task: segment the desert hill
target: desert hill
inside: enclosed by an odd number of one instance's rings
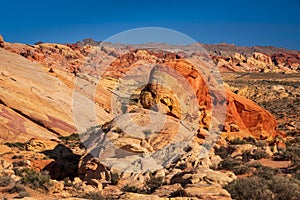
[[[0,40],[0,150],[0,194],[8,198],[19,196],[30,196],[34,199],[50,198],[55,199],[66,198],[99,199],[103,198],[120,199],[222,199],[236,198],[237,183],[247,176],[252,181],[249,185],[256,187],[261,198],[266,196],[281,197],[280,191],[268,185],[272,181],[277,184],[280,179],[291,184],[287,187],[299,192],[299,184],[297,177],[299,163],[297,138],[299,131],[297,108],[299,96],[297,79],[300,68],[300,56],[299,51],[270,47],[241,47],[225,44],[200,46],[201,51],[195,51],[198,44],[183,46],[160,44],[126,45],[102,44],[91,39],[87,39],[75,44],[61,44],[39,43],[32,45],[5,42]],[[294,104],[294,109],[280,110],[281,104]],[[297,199],[299,193],[285,193],[291,195],[291,199]],[[261,191],[267,187],[268,194]],[[264,174],[264,170],[274,174]],[[20,192],[16,187],[23,188]]]

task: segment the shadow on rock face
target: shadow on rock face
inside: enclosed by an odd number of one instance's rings
[[[78,176],[78,165],[80,157],[80,155],[74,154],[71,150],[71,149],[61,144],[59,144],[52,150],[48,150],[41,152],[50,158],[54,159],[56,161],[53,161],[49,164],[43,168],[43,170],[47,170],[52,179],[61,180],[66,179],[64,178],[69,178],[73,181],[74,177]]]

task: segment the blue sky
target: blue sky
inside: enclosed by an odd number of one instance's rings
[[[241,1],[233,0],[219,1],[183,0],[179,1],[175,0],[127,1],[99,1],[87,0],[81,1],[61,0],[43,1],[11,1],[1,0],[0,25],[0,32],[6,41],[28,43],[33,43],[37,41],[66,43],[67,42],[75,42],[90,37],[96,40],[104,40],[120,32],[135,28],[144,27],[162,27],[172,29],[187,35],[195,40],[205,43],[213,44],[223,42],[249,46],[260,45],[270,45],[274,46],[300,50],[300,0],[261,0]]]

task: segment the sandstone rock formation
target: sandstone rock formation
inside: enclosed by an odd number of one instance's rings
[[[227,115],[224,130],[228,136],[233,135],[242,137],[251,136],[255,138],[262,139],[270,139],[275,137],[276,135],[281,134],[277,129],[277,122],[275,118],[272,114],[265,110],[260,107],[252,101],[245,98],[239,96],[229,91],[227,93],[227,100],[228,104],[227,109]]]
[[[299,106],[299,94],[300,90],[299,85],[299,73],[288,74],[280,73],[274,73],[270,74],[262,73],[250,73],[242,74],[226,73],[223,77],[225,82],[231,86],[230,89],[235,93],[248,99],[255,101],[258,105],[271,112],[276,118],[278,122],[280,130],[284,131],[288,134],[294,134],[300,131],[299,115],[298,115],[300,107]]]
[[[26,141],[31,138],[55,139],[60,135],[69,135],[77,131],[73,117],[72,108],[72,88],[66,82],[61,80],[45,70],[42,66],[35,64],[16,54],[0,49],[0,63],[1,73],[0,77],[1,87],[0,93],[1,111],[0,117],[3,123],[0,123],[1,131],[6,134],[1,134],[1,141]],[[106,120],[110,118],[108,113],[104,109],[97,107],[99,119]],[[82,106],[83,111],[77,111],[83,114],[89,112]]]
[[[34,45],[14,44],[6,42],[4,48],[0,49],[0,132],[0,143],[21,141],[26,142],[25,149],[27,158],[23,164],[38,170],[49,170],[52,178],[61,180],[67,177],[71,178],[71,182],[83,192],[103,192],[103,194],[115,194],[120,199],[172,199],[170,196],[182,193],[189,197],[177,197],[173,199],[230,199],[230,194],[221,187],[237,178],[232,172],[211,170],[217,168],[222,159],[214,154],[213,143],[219,137],[230,139],[237,137],[250,137],[271,140],[282,133],[277,130],[277,122],[271,114],[251,101],[237,94],[250,95],[250,89],[232,89],[238,94],[231,92],[229,87],[215,87],[219,85],[210,72],[213,63],[203,58],[201,54],[192,54],[187,46],[185,51],[176,52],[175,50],[165,52],[151,49],[142,49],[122,46],[118,47],[106,44],[100,48],[88,45],[70,44],[66,45],[41,43]],[[296,72],[299,68],[299,54],[281,54],[259,53],[253,50],[246,53],[215,54],[214,60],[220,69],[226,71],[245,71]],[[148,180],[159,178],[165,184],[156,188],[151,195],[122,192],[121,188],[131,183],[142,190]],[[10,154],[16,151],[16,147],[9,148],[2,145],[0,155],[6,159],[0,161],[0,173],[14,175]],[[55,186],[50,194],[61,193],[61,196],[70,197],[75,190],[68,187],[61,181],[53,181]],[[91,128],[80,135],[83,142],[81,146],[61,137],[85,130]],[[271,86],[272,91],[283,98],[290,93],[289,87],[285,85]],[[243,153],[256,149],[251,145],[238,146],[230,156],[239,158]],[[216,121],[219,106],[227,106],[226,119],[222,122]],[[211,124],[215,120],[218,127],[218,134],[212,134]],[[96,118],[91,120],[91,108],[87,104],[92,103],[96,112]],[[73,91],[78,92],[80,98],[74,100]],[[199,71],[195,64],[200,65],[203,71]],[[30,159],[34,155],[44,156]],[[116,184],[116,177],[121,179]],[[292,123],[288,126],[298,126]],[[74,147],[78,149],[71,149],[66,147]]]
[[[253,102],[237,95],[233,93],[228,89],[226,89],[227,115],[223,131],[227,132],[229,134],[238,135],[242,137],[250,135],[256,138],[264,138],[273,137],[279,132],[276,130],[277,124],[276,119],[267,111],[262,109]],[[146,109],[157,104],[163,104],[164,109],[167,113],[169,112],[175,117],[179,118],[179,112],[180,105],[172,92],[176,91],[176,90],[169,92],[159,86],[163,80],[166,80],[166,76],[162,75],[164,71],[158,69],[163,69],[167,68],[158,66],[152,69],[149,82],[152,83],[146,87],[141,94],[141,102]],[[171,58],[169,59],[165,59],[164,64],[166,66],[174,69],[186,79],[188,80],[194,91],[196,91],[200,108],[203,105],[208,113],[211,106],[207,83],[201,74],[189,63],[180,58]],[[207,114],[200,120],[202,123],[209,120]],[[217,102],[222,104],[222,98]],[[179,93],[177,91],[177,95],[184,95]],[[214,94],[215,98],[218,95]],[[159,73],[155,72],[159,70]],[[192,115],[192,112],[188,113]]]
[[[230,199],[230,194],[221,187],[237,178],[232,172],[222,172],[209,169],[210,166],[217,166],[220,161],[220,157],[209,154],[210,147],[201,144],[208,144],[205,137],[211,135],[209,131],[210,123],[213,119],[211,115],[213,106],[220,104],[227,104],[227,113],[224,126],[220,126],[221,135],[228,138],[253,136],[258,139],[271,139],[280,134],[277,130],[277,122],[271,114],[251,101],[235,94],[225,87],[226,97],[222,97],[217,89],[209,93],[208,81],[213,81],[209,75],[201,74],[189,60],[172,53],[164,53],[148,50],[136,50],[125,54],[113,62],[105,73],[106,77],[123,79],[131,70],[140,65],[149,65],[153,66],[150,73],[148,84],[142,86],[136,94],[140,96],[137,103],[125,113],[119,112],[120,115],[110,122],[86,132],[84,136],[87,152],[81,159],[79,165],[79,174],[82,179],[88,181],[95,178],[105,182],[113,180],[113,172],[120,173],[123,185],[130,184],[140,188],[154,174],[163,174],[164,180],[168,185],[181,184],[177,189],[194,198]],[[168,195],[165,188],[161,187],[152,195],[146,198],[158,198]],[[145,196],[126,193],[121,197],[128,198],[139,198]],[[187,125],[194,125],[193,121],[198,121],[196,128],[199,132],[189,129]],[[187,87],[191,88],[190,92],[196,93],[194,102],[190,98]],[[164,115],[166,120],[163,124],[163,128],[159,126],[161,119],[160,115]],[[190,110],[188,100],[190,100],[192,109],[197,106],[198,110]],[[174,148],[168,150],[168,145],[174,143]],[[119,96],[123,93],[121,89],[116,91]],[[130,81],[122,80],[120,84],[124,84]],[[142,74],[147,70],[142,69],[138,72]],[[181,147],[178,141],[183,141]],[[189,117],[191,121],[185,121]],[[212,99],[208,96],[212,94]],[[181,155],[176,159],[176,155]]]
[[[224,125],[219,127],[222,136],[230,138],[251,136],[258,139],[271,139],[280,134],[277,130],[277,123],[275,118],[267,111],[263,109],[250,100],[246,99],[235,94],[226,87],[226,98],[219,95],[214,89],[211,93],[214,98],[210,99],[207,84],[200,72],[195,69],[192,64],[184,59],[173,54],[162,54],[145,50],[140,50],[126,54],[112,64],[114,66],[115,72],[109,70],[108,76],[121,77],[136,66],[136,62],[143,63],[153,63],[153,67],[149,78],[149,84],[140,89],[140,98],[141,106],[147,109],[141,109],[138,105],[128,113],[122,114],[104,126],[88,131],[83,138],[85,144],[88,150],[86,154],[81,160],[79,172],[84,180],[89,180],[92,176],[108,181],[110,180],[109,169],[124,171],[128,170],[139,171],[143,172],[147,170],[154,171],[163,167],[171,166],[176,156],[185,154],[184,147],[186,148],[194,142],[204,143],[211,145],[210,140],[205,138],[212,135],[211,133],[202,131],[198,135],[196,130],[205,128],[209,129],[212,118],[211,110],[212,106],[211,100],[216,106],[219,104],[227,104],[227,113]],[[194,102],[188,98],[189,96],[184,89],[189,87],[181,80],[185,78],[192,89],[197,94]],[[207,154],[198,153],[204,149],[194,147],[194,151],[198,152],[195,157],[195,160],[190,160],[186,163],[194,163],[195,167],[199,162],[199,158],[203,159]],[[174,144],[175,149],[163,149],[171,144]],[[179,81],[172,80],[177,76],[174,71],[180,75]],[[166,121],[161,122],[163,118],[159,115],[164,115]],[[151,155],[148,157],[139,157],[145,154]],[[176,87],[175,82],[183,84]],[[188,108],[198,108],[199,110],[193,110]],[[166,88],[166,82],[170,84]],[[188,99],[192,104],[187,103]],[[180,101],[184,101],[182,106]],[[194,126],[194,122],[199,122]],[[186,120],[189,116],[190,120]],[[165,152],[173,152],[170,154]]]
[[[295,54],[289,53],[291,54],[285,53],[277,53],[279,54],[274,54],[271,56],[272,60],[273,61],[275,65],[277,65],[282,68],[289,68],[295,71],[299,71],[300,65],[300,54]]]
[[[202,54],[192,53],[192,46],[187,46],[181,51],[176,51],[177,46],[166,52],[134,46],[104,44],[98,49],[91,39],[79,44],[54,44],[40,43],[29,45],[5,42],[0,38],[0,133],[0,146],[1,150],[0,175],[13,176],[16,181],[20,180],[12,169],[19,163],[37,170],[49,170],[52,178],[61,180],[68,176],[70,184],[84,192],[102,192],[109,195],[114,194],[120,199],[173,199],[169,196],[183,194],[190,197],[174,197],[174,199],[230,199],[230,194],[221,187],[237,178],[232,172],[211,170],[217,168],[222,159],[216,155],[210,143],[216,139],[212,137],[210,123],[215,120],[214,108],[223,105],[227,106],[225,123],[216,122],[222,141],[239,137],[250,137],[271,140],[284,133],[277,131],[277,122],[271,114],[251,101],[240,96],[251,97],[256,96],[255,100],[260,103],[279,98],[283,99],[293,94],[295,99],[293,106],[297,106],[298,88],[290,86],[295,82],[280,82],[270,87],[266,86],[266,92],[258,94],[257,88],[231,88],[227,87],[218,88],[209,70],[213,63],[202,58]],[[219,52],[210,46],[209,52],[221,71],[232,72],[299,72],[299,52],[258,47],[248,49],[224,44],[218,46]],[[151,195],[122,192],[121,188],[129,184],[143,190],[147,181],[160,177],[164,184],[153,190]],[[62,181],[53,181],[54,187],[49,194],[61,197],[71,197],[75,190]],[[93,125],[99,125],[81,135],[87,151],[73,141],[68,141],[60,137],[83,131]],[[255,150],[255,146],[247,144],[236,146],[231,155],[232,159]],[[18,142],[26,142],[25,150],[3,146],[4,142]],[[296,130],[299,124],[295,120],[284,125],[292,132]],[[92,103],[96,112],[96,118],[91,120],[91,108],[87,104]],[[74,91],[78,92],[80,99],[73,100]],[[25,156],[24,162],[19,156],[20,150]],[[116,176],[121,180],[114,186],[116,180]],[[197,71],[198,64],[204,71]],[[78,130],[79,125],[84,125]]]
[[[72,90],[74,86],[75,76],[80,70],[85,73],[91,73],[85,67],[81,68],[79,64],[83,62],[85,55],[92,51],[92,47],[69,46],[50,44],[41,44],[32,46],[8,43],[5,48],[19,54],[28,59],[39,63],[47,67],[46,71],[40,65],[29,62],[25,59],[1,49],[2,85],[1,95],[2,119],[8,122],[1,124],[7,140],[10,133],[18,134],[21,141],[23,133],[28,134],[28,127],[33,130],[29,132],[37,137],[42,135],[37,132],[43,132],[42,136],[47,138],[55,138],[57,134],[66,135],[76,131],[75,125],[72,114]],[[211,120],[211,115],[210,111],[212,104],[206,81],[207,77],[196,70],[194,66],[182,57],[172,53],[160,54],[162,53],[142,50],[138,50],[123,54],[119,59],[115,59],[103,74],[106,78],[101,81],[103,85],[97,87],[98,91],[95,99],[100,107],[97,109],[99,118],[102,123],[111,120],[111,116],[107,112],[111,112],[110,91],[104,88],[116,86],[115,80],[108,77],[120,77],[137,66],[146,64],[157,65],[152,71],[148,78],[152,84],[148,85],[141,93],[141,103],[145,109],[157,106],[156,111],[162,112],[177,118],[184,118],[200,116],[200,127],[208,128]],[[276,135],[276,120],[267,112],[248,100],[238,96],[226,89],[227,96],[226,100],[228,108],[227,116],[223,130],[229,136],[250,136],[268,138]],[[187,84],[196,95],[200,109],[200,114],[181,106],[178,99],[186,98],[183,102],[196,100],[187,99],[184,93],[179,92],[180,88],[176,90],[176,84],[170,87],[172,91],[158,87],[158,81],[162,79],[156,71],[164,71],[169,74],[171,68],[184,80],[181,84]],[[253,57],[255,61],[271,64],[270,59],[264,55],[255,53]],[[87,75],[80,79],[83,85],[93,82],[93,78]],[[241,55],[235,54],[233,61],[244,62],[246,58]],[[114,51],[103,47],[100,51],[101,55]],[[20,125],[12,127],[12,120],[17,121]],[[222,101],[218,95],[214,94],[218,101]],[[94,98],[89,94],[85,94],[89,99]],[[59,64],[67,60],[68,65]],[[107,61],[113,60],[115,55],[110,57]],[[22,70],[22,73],[14,73]],[[188,113],[183,113],[184,109]],[[96,71],[92,73],[100,73]]]

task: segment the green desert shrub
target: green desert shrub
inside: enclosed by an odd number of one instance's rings
[[[251,144],[256,146],[259,147],[264,147],[268,144],[263,140],[256,140],[255,138],[251,137],[246,137],[242,139],[240,138],[234,138],[234,139],[229,141],[230,144],[233,145]]]
[[[297,158],[298,157],[300,156],[300,145],[296,145],[294,146],[288,146],[286,150],[286,151],[292,153],[290,154],[294,154]]]
[[[255,167],[254,176],[237,179],[230,183],[226,186],[224,188],[230,193],[232,198],[237,200],[242,199],[256,199],[293,200],[300,199],[300,181],[295,178],[290,177],[286,176],[278,169],[267,167],[260,165],[254,166],[252,163],[251,167]]]
[[[13,187],[7,190],[7,192],[11,194],[15,193],[19,193],[24,192],[26,191],[25,187],[19,183],[16,183]]]
[[[249,167],[245,165],[239,165],[241,166],[237,166],[233,167],[233,170],[234,174],[239,175],[249,173],[251,171]]]
[[[227,152],[227,148],[223,146],[220,146],[218,149],[216,146],[215,150],[215,154],[218,155],[223,159],[227,157],[229,155],[231,155]]]
[[[7,176],[3,176],[1,177],[0,178],[0,187],[5,187],[9,185],[11,182],[12,184],[12,180],[13,181],[11,177]]]
[[[274,168],[263,166],[256,168],[255,172],[254,170],[254,175],[255,175],[261,178],[268,180],[272,179],[273,177],[277,175],[281,175],[282,173],[280,169]]]
[[[220,156],[223,159],[230,156],[235,150],[235,146],[234,145],[230,145],[226,147],[224,146],[220,146],[219,148],[215,147],[215,154]]]
[[[125,186],[120,189],[124,192],[141,193],[143,190],[133,185],[130,185],[126,184]]]
[[[31,196],[29,192],[25,191],[23,191],[19,193],[18,194],[15,198],[20,198],[21,199],[26,197],[30,197]]]
[[[51,178],[48,174],[49,173],[43,172],[38,172],[34,170],[30,169],[25,171],[25,174],[23,174],[22,181],[23,184],[27,185],[33,189],[37,189],[39,188],[43,189],[47,191],[48,186],[50,186],[50,182]]]
[[[258,160],[264,158],[268,158],[269,156],[265,151],[261,150],[255,150],[253,153],[252,158],[256,160]]]
[[[148,130],[144,130],[143,133],[147,136],[151,134],[152,132],[152,130],[150,129],[146,129]]]
[[[238,137],[237,138],[233,138],[235,139],[229,141],[230,144],[233,145],[239,145],[248,143],[244,140]]]
[[[26,150],[26,144],[28,143],[16,142],[13,143],[7,142],[3,144],[5,145],[12,148],[13,147],[18,148],[20,150]]]
[[[257,147],[263,147],[267,146],[267,142],[263,140],[258,140],[256,144]]]
[[[294,176],[295,176],[296,179],[300,181],[300,171],[298,172],[296,172]]]
[[[181,163],[177,166],[175,167],[182,170],[183,170],[187,168],[187,164],[185,163]]]
[[[117,185],[120,179],[120,177],[118,173],[112,173],[111,176],[111,184],[113,185]]]
[[[264,158],[268,158],[269,156],[265,151],[258,149],[259,150],[255,150],[253,153],[248,151],[243,153],[242,156],[244,162],[247,162],[252,159],[257,160]]]
[[[297,180],[293,178],[288,177],[276,176],[275,176],[270,179],[271,180],[266,181],[266,184],[268,184],[269,188],[275,195],[275,199],[286,200],[299,200],[300,198],[300,181]]]
[[[230,183],[226,186],[224,188],[230,193],[232,198],[238,200],[255,200],[257,199],[272,200],[274,195],[270,189],[269,189],[267,184],[265,184],[261,178],[254,176],[253,177],[249,177],[245,178],[237,179]]]
[[[163,184],[163,177],[161,177],[149,176],[151,177],[147,180],[146,181],[145,185],[147,189],[148,194],[149,193],[152,193],[159,187]]]
[[[276,153],[274,159],[275,160],[288,161],[297,162],[295,161],[299,160],[300,152],[300,145],[293,145],[291,146],[287,146],[287,148],[283,150]]]
[[[118,133],[123,133],[123,131],[120,127],[116,127],[113,131],[113,132]]]
[[[145,184],[143,189],[141,189],[133,185],[130,185],[126,184],[121,190],[124,192],[143,193],[147,193],[150,194],[152,193],[163,184],[163,177],[157,177],[150,175],[150,178],[145,181]]]
[[[225,170],[232,170],[235,168],[233,167],[239,166],[242,164],[238,161],[230,157],[228,157],[224,159],[219,163],[218,168],[218,169]]]
[[[24,155],[14,155],[10,158],[15,159],[24,159]]]
[[[246,166],[254,168],[258,169],[257,168],[263,167],[262,164],[256,161],[255,162],[247,163]]]
[[[169,197],[186,197],[190,195],[183,189],[181,188],[171,193]]]
[[[246,144],[251,144],[257,146],[258,144],[258,142],[255,138],[251,137],[245,137],[244,139],[243,137],[243,142],[244,140]]]
[[[274,157],[273,160],[278,161],[287,161],[292,160],[298,157],[297,156],[297,155],[294,154],[288,151],[284,150],[283,151],[277,152]]]
[[[69,177],[63,179],[64,187],[71,187],[77,190],[77,191],[82,189],[80,184],[77,184],[71,181]]]
[[[76,141],[80,140],[80,138],[79,134],[74,133],[68,136],[61,136],[58,138],[64,141]]]
[[[65,187],[74,187],[75,186],[73,182],[71,181],[69,177],[65,178],[64,177],[63,182]]]

